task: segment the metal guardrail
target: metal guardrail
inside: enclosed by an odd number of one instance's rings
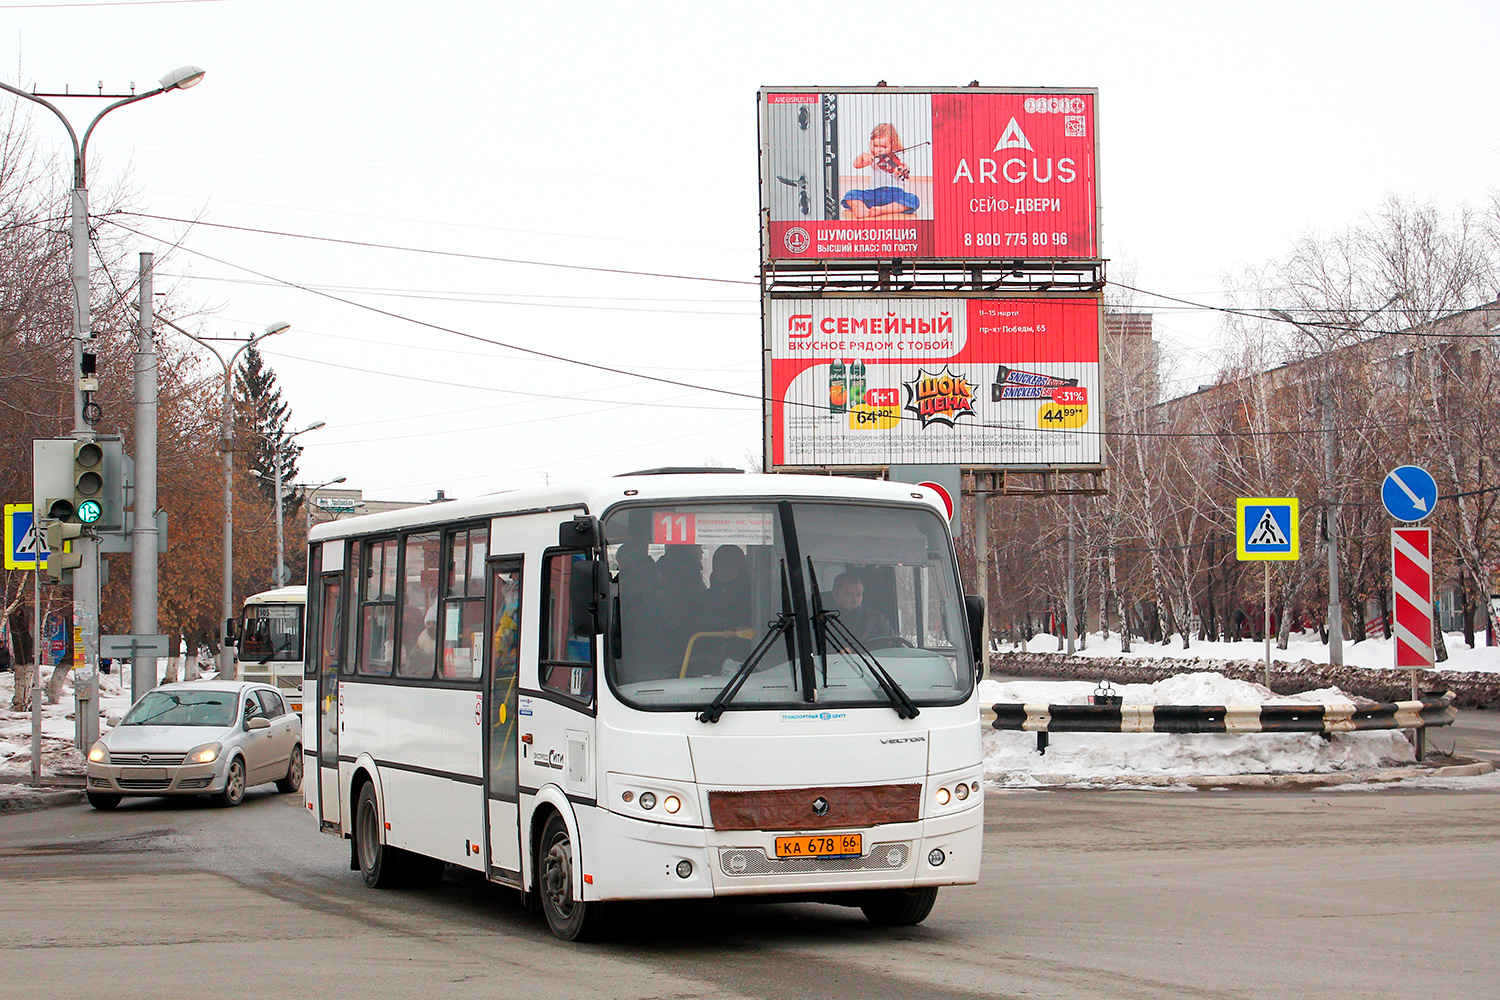
[[[1045,753],[1050,732],[1225,734],[1315,732],[1327,734],[1365,730],[1410,729],[1451,725],[1455,720],[1452,692],[1425,694],[1418,700],[1350,706],[1277,704],[1245,706],[1090,704],[1086,705],[994,704],[994,730],[1036,732],[1039,752]]]

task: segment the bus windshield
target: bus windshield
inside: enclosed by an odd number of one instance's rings
[[[627,703],[643,709],[704,710],[719,701],[727,710],[885,705],[910,713],[913,706],[958,704],[967,697],[974,683],[962,599],[944,526],[933,510],[869,504],[744,501],[616,508],[603,521],[613,585],[607,665],[611,688]]]
[[[299,603],[255,603],[245,605],[238,654],[239,659],[243,662],[301,661],[303,648],[302,629],[304,605]]]

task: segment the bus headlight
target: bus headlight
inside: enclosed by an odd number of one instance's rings
[[[106,764],[110,763],[110,755],[108,750],[102,741],[96,741],[90,749],[88,756],[89,761],[96,763]]]
[[[641,808],[645,810],[650,810],[654,808],[656,804],[656,796],[650,791],[639,794],[638,801]]]
[[[935,800],[939,806],[944,806],[949,803],[951,796],[950,790],[945,787],[939,787],[935,793]]]
[[[663,807],[666,812],[670,814],[675,814],[681,809],[681,801],[676,795],[668,795],[663,801]]]
[[[970,793],[969,785],[966,783],[959,783],[955,788],[955,793],[958,799],[962,801],[967,799]]]
[[[222,748],[220,743],[215,742],[197,747],[187,753],[184,762],[188,764],[201,764],[215,762]]]

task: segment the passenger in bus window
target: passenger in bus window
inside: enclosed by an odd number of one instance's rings
[[[712,557],[712,569],[708,591],[709,627],[724,630],[736,630],[752,626],[752,599],[748,561],[743,550],[735,544],[726,544],[716,547]]]
[[[435,610],[427,618],[415,607],[409,606],[404,609],[402,632],[402,656],[399,670],[400,676],[417,677],[432,677],[436,655]]]
[[[839,614],[839,621],[857,638],[863,641],[876,637],[894,635],[896,630],[880,611],[864,606],[864,581],[856,572],[846,571],[835,578],[832,591],[833,607]]]

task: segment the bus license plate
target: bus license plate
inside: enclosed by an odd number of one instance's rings
[[[862,834],[857,834],[844,835],[777,837],[774,844],[776,856],[780,858],[799,857],[862,856]]]

